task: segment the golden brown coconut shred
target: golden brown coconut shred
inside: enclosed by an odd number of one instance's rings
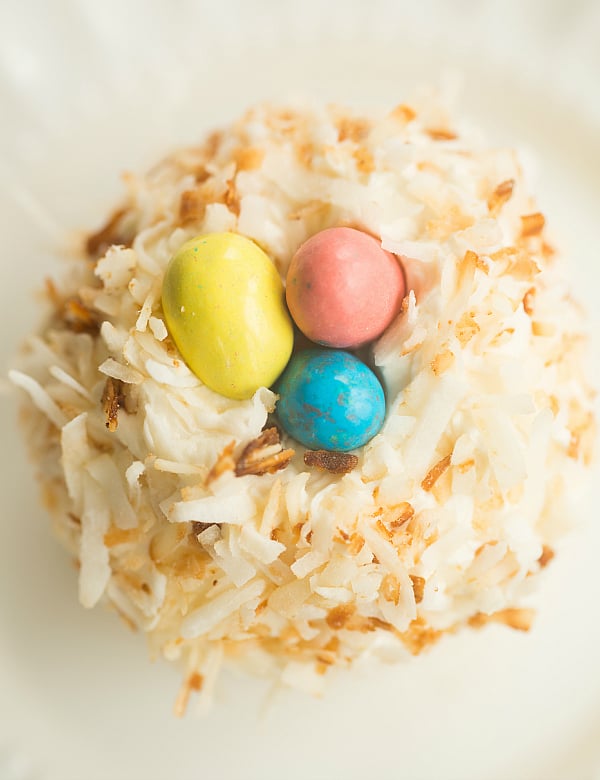
[[[522,216],[521,219],[522,225],[522,229],[521,233],[522,237],[528,237],[538,235],[541,233],[545,225],[545,216],[538,212],[531,214]]]
[[[272,474],[286,467],[295,453],[293,449],[282,449],[279,432],[275,426],[262,431],[261,435],[247,445],[240,455],[235,466],[235,475],[239,477],[251,474],[257,475]]]
[[[124,405],[123,382],[112,377],[108,377],[106,381],[101,401],[104,414],[106,418],[106,426],[110,432],[116,431],[118,426],[118,411]]]
[[[97,231],[89,236],[86,241],[85,246],[87,254],[90,258],[95,260],[103,256],[110,247],[114,245],[131,246],[132,238],[130,231],[125,231],[122,225],[123,217],[129,212],[125,209],[117,209],[104,225]]]
[[[515,180],[513,178],[508,180],[504,181],[497,186],[488,199],[488,208],[491,214],[495,216],[499,213],[502,207],[512,196],[515,184]]]
[[[312,467],[335,474],[343,474],[348,473],[354,469],[358,464],[358,456],[345,452],[318,450],[313,451],[307,450],[304,454],[304,462],[308,467]]]

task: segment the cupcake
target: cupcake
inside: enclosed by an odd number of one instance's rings
[[[359,657],[408,658],[462,627],[497,622],[526,631],[533,621],[531,594],[567,525],[570,502],[593,452],[592,392],[586,380],[582,313],[573,298],[515,151],[488,147],[475,129],[457,122],[432,100],[367,117],[341,109],[258,107],[196,146],[177,151],[141,177],[126,175],[126,198],[100,230],[88,237],[80,260],[63,280],[47,284],[51,311],[41,329],[29,339],[11,380],[26,392],[26,436],[57,534],[78,563],[80,602],[87,608],[106,603],[147,636],[152,653],[180,663],[185,674],[175,710],[182,713],[193,690],[209,695],[223,660],[313,692],[320,690],[330,668],[351,666]]]

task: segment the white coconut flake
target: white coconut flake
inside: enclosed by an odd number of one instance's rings
[[[251,520],[254,515],[255,509],[251,496],[247,495],[217,496],[208,496],[204,498],[188,501],[180,501],[174,504],[169,511],[168,515],[170,522],[180,522],[223,523],[241,525]]]
[[[148,325],[149,320],[151,316],[154,303],[154,296],[151,292],[146,298],[143,304],[135,326],[138,332],[144,332]]]
[[[52,399],[47,391],[33,378],[17,370],[10,370],[8,375],[13,384],[21,388],[26,391],[37,408],[52,422],[54,426],[60,429],[68,421],[67,417]]]
[[[128,500],[121,477],[120,473],[115,463],[108,454],[101,454],[86,464],[86,469],[96,482],[103,487],[106,499],[112,511],[113,519],[117,527],[125,529],[134,528],[137,524],[137,518]]]
[[[83,607],[92,608],[102,596],[111,576],[111,570],[108,550],[104,544],[104,535],[108,529],[110,521],[110,513],[105,501],[105,493],[94,479],[84,475],[83,482],[83,511],[81,519],[79,598]]]
[[[108,290],[121,288],[125,288],[135,270],[136,262],[136,253],[131,249],[116,246],[112,246],[108,250],[105,256],[98,260],[95,267],[95,275],[102,280]]]
[[[58,366],[50,366],[49,372],[53,377],[73,390],[79,395],[89,402],[93,402],[90,392],[79,382]]]
[[[145,464],[140,461],[134,461],[127,469],[125,473],[125,477],[129,490],[131,500],[134,501],[134,505],[138,503],[141,497],[140,477],[144,474],[146,468]]]
[[[112,358],[109,358],[100,365],[98,370],[102,373],[106,375],[126,383],[127,384],[140,385],[144,380],[144,376],[137,370],[128,366],[123,365]]]
[[[82,413],[67,423],[61,431],[61,441],[62,465],[68,494],[72,502],[75,513],[79,515],[83,512],[83,508],[85,473],[85,467],[91,456],[92,451],[87,437],[87,413]]]
[[[145,364],[148,375],[160,383],[172,387],[178,387],[189,388],[198,386],[199,382],[198,378],[181,362],[177,365],[173,365],[169,367],[156,361],[149,359]]]
[[[129,335],[127,331],[117,329],[113,324],[108,321],[104,321],[101,326],[100,333],[103,340],[110,352],[117,354],[121,352]]]
[[[436,392],[428,395],[417,421],[414,432],[407,442],[404,454],[404,461],[408,470],[416,477],[423,476],[435,457],[435,450],[444,431],[448,425],[465,390],[464,382],[455,375],[448,373],[439,378],[436,382]],[[427,394],[426,385],[432,382],[423,373],[423,393]]]
[[[253,557],[257,559],[262,563],[269,564],[276,560],[285,549],[285,545],[270,538],[266,537],[255,529],[252,525],[247,524],[242,527],[240,538],[240,546]]]
[[[167,337],[168,333],[165,323],[160,319],[156,317],[150,316],[148,322],[148,324],[153,335],[157,341],[161,342]]]
[[[382,248],[397,255],[402,255],[419,261],[425,263],[430,263],[436,260],[440,250],[438,245],[434,242],[401,240],[394,240],[387,238],[382,238]]]
[[[295,576],[300,579],[305,577],[324,563],[327,559],[327,554],[319,551],[312,551],[307,553],[297,560],[290,567]]]
[[[473,415],[488,445],[488,454],[494,474],[502,491],[505,492],[515,485],[523,482],[527,474],[524,453],[524,449],[517,431],[509,416],[498,409],[479,410]]]
[[[231,589],[208,601],[200,608],[189,614],[183,621],[181,627],[181,635],[186,639],[191,639],[209,631],[247,602],[261,595],[266,583],[259,581],[254,581],[239,589]]]
[[[184,474],[197,475],[205,472],[205,468],[187,463],[179,463],[167,460],[163,458],[156,458],[153,462],[153,466],[155,470],[176,474]]]

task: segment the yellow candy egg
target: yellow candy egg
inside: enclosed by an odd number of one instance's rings
[[[228,232],[203,235],[186,242],[170,261],[163,283],[162,304],[167,327],[182,356],[192,371],[211,389],[231,399],[249,399],[260,386],[270,386],[282,372],[290,357],[293,344],[293,327],[285,306],[283,285],[273,262],[253,241],[240,235]]]

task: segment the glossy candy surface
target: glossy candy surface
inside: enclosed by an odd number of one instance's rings
[[[357,358],[350,353],[340,350],[311,349],[294,354],[276,387],[281,399],[277,402],[277,413],[281,423],[289,435],[311,449],[346,451],[357,448],[367,443],[381,428],[385,415],[385,398],[381,384],[373,372]]]
[[[352,228],[340,227],[327,229],[317,233],[300,246],[291,262],[287,276],[286,297],[290,312],[301,331],[311,340],[327,346],[356,348],[380,336],[399,312],[405,292],[405,282],[402,268],[395,256],[383,250],[379,241],[368,234]]]
[[[182,356],[191,370],[211,389],[231,399],[248,399],[260,386],[270,386],[278,377],[288,362],[293,347],[293,327],[285,307],[283,287],[278,272],[269,257],[251,240],[235,233],[216,233],[201,236],[185,243],[170,261],[163,283],[162,302],[167,327]]]

